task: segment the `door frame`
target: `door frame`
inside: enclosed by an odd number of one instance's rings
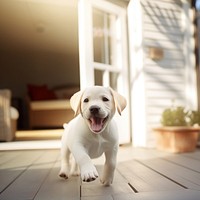
[[[130,108],[129,80],[128,55],[127,32],[127,25],[126,21],[128,16],[126,16],[127,12],[126,8],[123,8],[110,2],[103,0],[78,0],[78,15],[79,37],[79,52],[80,74],[80,88],[83,89],[86,87],[91,86],[95,84],[94,70],[97,69],[104,70],[108,72],[117,71],[120,75],[122,80],[119,89],[118,87],[118,92],[125,96],[127,100],[127,107],[123,113],[128,119],[124,121],[126,124],[127,128],[124,128],[125,136],[127,133],[126,139],[120,139],[121,143],[128,143],[131,141]],[[93,47],[93,34],[92,23],[93,25],[92,18],[92,8],[94,7],[100,9],[106,12],[116,14],[114,15],[120,16],[121,22],[122,46],[121,47],[122,60],[121,68],[112,68],[108,65],[98,63],[94,62]],[[117,115],[117,120],[120,120]],[[123,118],[120,119],[123,121]]]

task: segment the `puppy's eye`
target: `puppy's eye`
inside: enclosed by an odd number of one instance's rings
[[[85,98],[83,102],[85,103],[89,102],[89,99],[87,98]]]
[[[104,97],[101,99],[105,102],[109,101],[109,99],[105,97]]]

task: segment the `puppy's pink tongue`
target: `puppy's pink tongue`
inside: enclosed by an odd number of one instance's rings
[[[101,131],[101,130],[103,126],[103,119],[102,118],[92,117],[91,119],[90,117],[91,123],[91,127],[94,132],[98,132]]]

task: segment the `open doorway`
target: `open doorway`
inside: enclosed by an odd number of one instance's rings
[[[79,57],[78,8],[79,0],[71,1],[65,0],[55,1],[39,0],[28,1],[24,0],[20,1],[13,0],[9,1],[4,0],[1,4],[0,13],[0,24],[3,31],[0,37],[1,45],[0,49],[1,51],[0,60],[1,64],[0,85],[1,88],[9,88],[12,92],[12,100],[13,104],[20,112],[18,124],[18,129],[26,130],[30,129],[30,125],[29,107],[27,107],[27,86],[30,84],[38,86],[43,89],[47,86],[49,90],[55,89],[62,90],[67,86],[73,86],[84,87],[81,76],[89,77],[87,80],[91,80],[94,84],[110,86],[122,93],[129,99],[128,88],[128,80],[126,80],[128,72],[127,65],[127,52],[126,13],[127,1],[94,1],[101,6],[97,5],[91,17],[95,19],[92,33],[94,37],[90,35],[94,43],[94,48],[95,60],[94,58],[95,67],[92,71],[87,68],[87,76],[79,69]],[[125,141],[130,141],[129,119],[124,119],[128,129]],[[32,126],[31,129],[49,128],[41,124],[40,126]],[[102,33],[101,30],[107,32],[107,37],[101,37]],[[115,32],[115,37],[109,37],[110,31]],[[124,59],[124,61],[120,55],[121,48]],[[123,115],[129,117],[129,113]],[[85,6],[88,3],[84,2]],[[123,37],[118,34],[123,34]]]
[[[78,15],[77,0],[73,1],[63,0],[58,1],[40,0],[41,1],[35,0],[30,1],[22,0],[21,1],[13,0],[8,1],[2,0],[0,8],[0,25],[1,29],[0,40],[0,52],[1,50],[0,59],[1,72],[0,75],[0,89],[8,88],[12,94],[11,104],[19,110],[18,126],[18,130],[26,130],[32,128],[34,129],[45,128],[49,127],[41,123],[40,126],[30,126],[29,104],[27,102],[27,97],[30,98],[28,88],[31,84],[33,90],[32,100],[47,100],[56,97],[49,93],[49,95],[44,95],[47,89],[59,93],[58,98],[60,98],[63,94],[63,98],[70,96],[63,91],[68,87],[75,86],[80,87],[79,74],[79,61],[78,38]],[[48,114],[45,118],[49,118]],[[62,129],[62,124],[60,126]]]

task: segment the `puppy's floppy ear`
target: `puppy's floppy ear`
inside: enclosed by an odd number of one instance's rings
[[[120,115],[121,115],[121,113],[125,108],[127,104],[126,99],[121,95],[117,92],[115,91],[111,88],[109,88],[112,94],[114,99],[115,107]]]
[[[77,116],[81,111],[81,100],[83,92],[84,91],[78,91],[80,92],[76,92],[70,99],[70,104],[72,108],[75,113],[74,115]]]

